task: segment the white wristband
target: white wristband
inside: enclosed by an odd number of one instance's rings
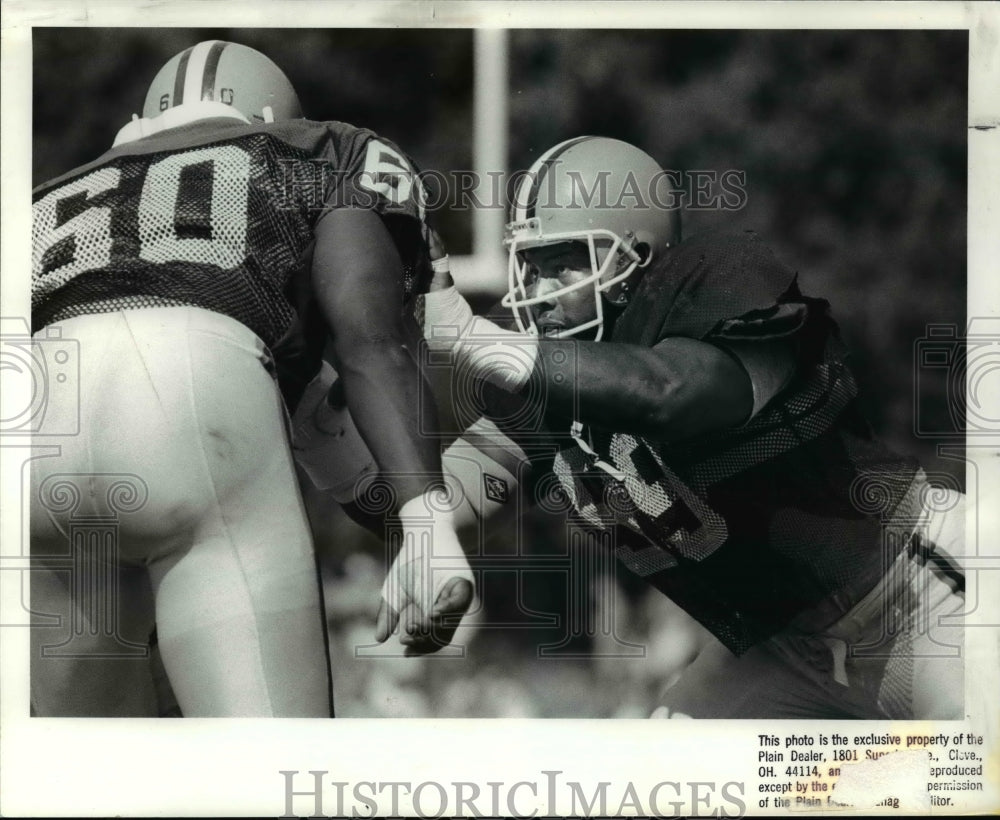
[[[483,317],[476,317],[459,342],[458,354],[461,361],[471,368],[474,374],[509,392],[517,392],[527,384],[534,369],[538,353],[538,339],[533,336],[503,329]]]
[[[474,317],[471,307],[454,286],[440,290],[428,292],[424,296],[424,336],[432,349],[453,349]]]
[[[526,385],[534,368],[538,352],[537,337],[503,329],[486,318],[474,316],[468,303],[454,286],[443,290],[425,294],[424,332],[430,346],[435,349],[451,349],[459,359],[459,363],[471,368],[474,374],[509,392],[516,392]]]
[[[430,491],[403,504],[398,514],[402,527],[403,542],[383,584],[381,595],[392,608],[399,612],[408,599],[414,601],[425,613],[429,613],[445,585],[454,578],[459,577],[474,583],[474,577],[454,529],[453,512],[446,507],[445,494],[439,491]]]

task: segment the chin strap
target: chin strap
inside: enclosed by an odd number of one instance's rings
[[[214,118],[222,118],[235,119],[247,124],[251,123],[244,115],[230,105],[213,101],[200,101],[191,103],[186,103],[167,109],[161,114],[152,118],[140,118],[133,114],[133,120],[120,129],[113,143],[113,147],[140,139],[162,131],[203,119]]]

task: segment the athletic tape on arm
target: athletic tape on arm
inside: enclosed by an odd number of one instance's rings
[[[408,501],[400,508],[399,517],[402,526],[403,542],[383,584],[381,596],[397,613],[409,599],[417,603],[424,613],[429,613],[445,585],[453,578],[460,577],[474,584],[474,577],[454,529],[453,513],[442,508],[444,499],[431,491]]]
[[[424,334],[431,348],[437,350],[451,350],[458,358],[460,363],[472,368],[474,374],[509,392],[517,392],[528,382],[536,362],[539,343],[535,337],[502,328],[485,318],[474,315],[468,303],[454,286],[442,290],[426,293],[425,298]]]

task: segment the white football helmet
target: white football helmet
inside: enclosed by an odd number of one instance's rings
[[[142,117],[153,118],[168,109],[187,103],[202,101],[220,102],[236,109],[249,121],[263,122],[287,120],[302,117],[301,107],[293,86],[279,67],[261,52],[240,44],[216,40],[201,42],[176,55],[167,62],[152,81],[145,100]]]
[[[671,196],[672,186],[669,176],[649,155],[629,143],[609,138],[584,136],[561,142],[540,156],[517,186],[503,243],[508,247],[508,292],[501,303],[512,310],[520,331],[538,334],[532,308],[582,288],[592,289],[595,302],[595,318],[552,334],[561,337],[573,336],[595,328],[597,340],[604,332],[604,300],[620,305],[626,304],[631,277],[680,240],[680,213]],[[522,254],[528,249],[568,242],[581,242],[589,248],[591,276],[536,297],[533,285],[534,273]]]
[[[146,96],[141,119],[136,117],[119,132],[115,145],[147,136],[158,131],[210,117],[228,117],[251,123],[270,122],[301,118],[303,114],[297,95],[291,83],[278,66],[261,52],[241,44],[214,40],[199,43],[172,57],[160,70],[152,81]]]

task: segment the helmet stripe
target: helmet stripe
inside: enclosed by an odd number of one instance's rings
[[[174,86],[171,106],[175,106],[183,103],[184,91],[184,80],[189,59],[193,47],[190,47],[181,54],[174,82]]]
[[[217,41],[204,41],[194,46],[191,51],[184,82],[184,98],[193,102],[201,99],[205,69],[208,56]]]
[[[514,192],[514,199],[512,204],[511,217],[512,221],[517,222],[522,222],[527,219],[526,210],[526,197],[522,197],[522,192],[526,189],[530,191],[531,180],[526,177],[518,182]]]
[[[532,183],[526,208],[526,220],[535,217],[537,203],[543,180],[549,170],[562,155],[569,149],[580,143],[595,138],[591,136],[583,136],[566,141],[552,150],[549,156],[540,162],[540,166]]]
[[[217,71],[222,53],[229,43],[221,41],[215,41],[207,56],[202,83],[201,96],[201,100],[214,100],[214,90]]]

